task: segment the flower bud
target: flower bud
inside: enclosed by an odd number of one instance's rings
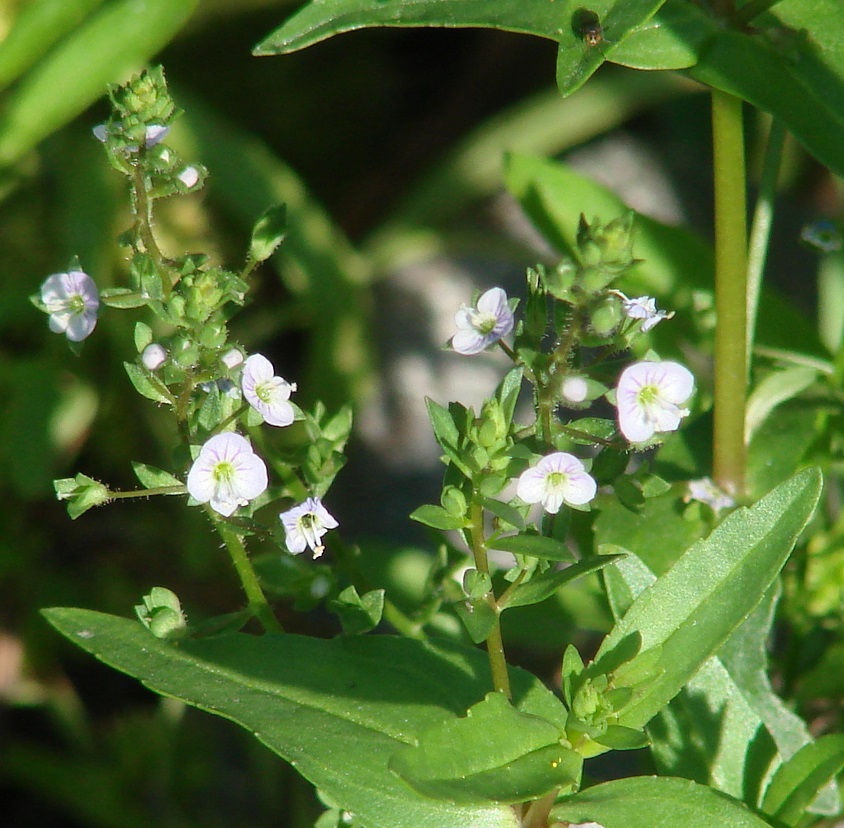
[[[142,363],[147,370],[153,372],[162,366],[169,356],[167,352],[159,343],[151,343],[144,348],[141,358]]]
[[[616,296],[608,296],[590,313],[590,324],[593,331],[596,335],[603,337],[610,337],[616,332],[624,316],[621,302]]]

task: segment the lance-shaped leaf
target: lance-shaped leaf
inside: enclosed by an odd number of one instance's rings
[[[817,469],[809,469],[798,474],[778,487],[752,507],[738,509],[730,515],[704,540],[697,542],[660,578],[640,595],[602,643],[595,660],[599,665],[602,658],[612,659],[613,651],[632,635],[641,635],[641,652],[617,672],[616,686],[624,686],[623,672],[636,673],[640,661],[649,657],[649,650],[662,648],[653,678],[621,715],[619,724],[640,729],[669,702],[759,603],[775,579],[814,509],[821,491],[821,475]]]
[[[766,792],[761,809],[785,825],[794,826],[799,824],[806,810],[818,794],[844,767],[844,734],[831,734],[822,737],[815,742],[805,746],[779,768]]]
[[[235,633],[171,644],[153,637],[137,622],[85,610],[64,608],[45,611],[47,618],[65,636],[106,663],[137,678],[157,693],[171,696],[241,724],[369,828],[517,828],[513,810],[501,804],[458,805],[421,796],[388,768],[388,760],[403,746],[416,744],[424,731],[456,719],[485,696],[492,684],[485,653],[448,644],[432,646],[418,641],[388,636],[367,636],[325,640],[293,635],[255,636]],[[509,670],[516,709],[552,722],[560,731],[565,726],[566,708],[539,681],[523,670]]]
[[[647,777],[642,776],[612,781],[592,787],[569,798],[551,810],[551,819],[575,823],[596,822],[605,828],[676,828],[680,826],[693,826],[697,828],[770,828],[769,823],[754,814],[742,803],[710,788],[687,780],[668,777]]]
[[[481,702],[469,709],[465,718],[448,721],[421,734],[418,745],[401,749],[390,762],[390,767],[418,791],[434,798],[466,803],[501,802],[514,803],[540,797],[559,787],[574,785],[580,777],[583,757],[560,744],[562,733],[553,722],[517,711],[500,692],[492,692]]]

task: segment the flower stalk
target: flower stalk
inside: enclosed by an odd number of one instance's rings
[[[747,268],[746,179],[742,103],[740,99],[719,90],[712,90],[712,103],[715,201],[715,283],[717,324],[715,340],[714,426],[713,471],[716,483],[731,496],[742,498],[746,488],[745,410],[748,386],[747,333]]]

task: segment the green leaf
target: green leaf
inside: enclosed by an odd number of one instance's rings
[[[570,11],[546,0],[420,0],[411,3],[405,0],[321,0],[306,5],[255,47],[253,53],[257,55],[285,54],[314,44],[337,34],[367,27],[381,26],[402,27],[436,26],[493,28],[535,35],[559,41],[570,34]]]
[[[623,558],[624,554],[610,554],[579,561],[561,570],[551,571],[538,575],[534,574],[528,582],[517,586],[502,609],[536,604],[545,600],[555,593],[563,586],[581,577],[596,571]]]
[[[821,789],[836,777],[844,767],[844,734],[830,734],[821,737],[815,742],[805,746],[779,768],[767,790],[762,805],[762,810],[786,825],[797,827],[807,808]],[[837,809],[832,815],[839,813]]]
[[[772,627],[777,591],[773,589],[728,640],[716,656],[710,658],[677,697],[652,720],[648,728],[657,769],[663,774],[682,776],[714,787],[738,799],[755,804],[759,802],[764,781],[783,761],[812,740],[806,724],[775,695],[767,675],[767,641]],[[614,616],[621,617],[635,598],[655,581],[656,577],[639,558],[631,554],[615,568],[603,573]],[[838,802],[835,789],[827,789],[813,807],[816,813],[834,813]]]
[[[51,46],[80,24],[104,0],[32,0],[21,8],[14,20],[13,26],[3,40],[3,47],[0,51],[0,89],[4,88],[49,50]]]
[[[465,517],[453,515],[440,506],[429,504],[418,507],[413,513],[411,513],[410,518],[433,528],[441,530],[455,530],[464,528],[466,524]]]
[[[618,724],[639,729],[668,703],[759,603],[784,564],[796,540],[812,513],[820,495],[822,480],[817,469],[808,469],[782,484],[752,507],[739,509],[731,514],[705,539],[695,544],[653,585],[640,595],[602,643],[595,660],[612,657],[613,650],[632,635],[641,635],[641,650],[624,669],[635,673],[638,661],[648,658],[650,649],[661,648],[658,666],[647,686],[622,714]]]
[[[652,18],[628,32],[624,40],[612,50],[610,58],[612,62],[632,68],[646,70],[676,70],[692,66],[698,61],[700,53],[715,24],[711,15],[696,5],[685,0],[668,0]]]
[[[105,305],[120,309],[130,309],[144,307],[149,304],[149,300],[136,290],[125,288],[115,287],[117,288],[108,288],[100,291],[100,298]]]
[[[557,86],[563,95],[569,95],[580,88],[605,60],[610,59],[613,52],[631,30],[645,23],[666,0],[595,0],[588,9],[578,8],[579,3],[570,3],[565,12],[559,10],[564,24],[559,30],[559,48],[556,72]],[[587,15],[596,18],[601,31],[599,44],[591,45],[584,36],[583,25]]]
[[[266,210],[258,221],[253,229],[248,256],[249,262],[262,262],[268,259],[282,242],[286,233],[287,215],[286,204],[272,206]]]
[[[383,612],[385,591],[383,589],[373,590],[360,596],[353,584],[340,592],[337,599],[331,602],[331,608],[339,615],[344,635],[358,635],[372,630],[380,623]]]
[[[677,828],[682,825],[697,828],[769,828],[769,823],[754,814],[743,804],[712,789],[684,779],[640,776],[603,783],[574,795],[552,808],[551,819],[576,823],[594,820],[605,828]]]
[[[178,486],[184,486],[184,482],[168,472],[149,465],[132,461],[132,467],[136,476],[141,483],[145,488],[152,489],[163,487]]]
[[[594,737],[595,741],[604,746],[614,750],[631,750],[643,748],[649,746],[649,738],[642,730],[634,729],[617,725],[609,725],[604,733]]]
[[[766,14],[754,20],[753,32],[747,34],[721,26],[713,17],[707,25],[711,33],[696,65],[685,71],[694,79],[737,96],[781,119],[790,131],[812,155],[839,175],[844,174],[844,21],[839,0],[783,0]]]
[[[517,828],[512,809],[502,805],[458,806],[420,796],[388,769],[388,760],[403,746],[416,744],[423,732],[464,715],[492,686],[485,653],[441,642],[437,646],[390,636],[364,636],[326,640],[285,634],[260,637],[238,633],[181,642],[178,646],[155,639],[137,622],[85,610],[62,608],[44,611],[48,621],[65,636],[106,663],[141,680],[148,688],[235,721],[257,735],[258,739],[295,766],[298,771],[368,828]],[[538,680],[521,669],[509,669],[516,709],[565,727],[566,709]]]
[[[482,497],[480,501],[483,508],[502,521],[520,530],[525,528],[525,520],[521,513],[515,508],[505,503],[490,498]]]
[[[582,758],[575,752],[560,745],[561,733],[556,725],[544,719],[520,712],[509,703],[503,693],[493,692],[468,710],[466,717],[446,722],[425,732],[420,736],[418,745],[401,749],[390,761],[390,767],[418,791],[430,797],[464,803],[506,802],[515,803],[540,797],[559,787],[573,785],[580,777]]]
[[[818,369],[798,366],[775,371],[764,378],[754,389],[747,401],[746,422],[746,438],[748,442],[768,416],[777,406],[797,396],[814,383],[818,376]]]
[[[0,166],[11,165],[48,135],[78,115],[104,94],[109,83],[120,82],[159,51],[187,21],[196,6],[196,0],[147,0],[140,5],[134,0],[116,0],[106,4],[70,31],[64,39],[24,76],[6,101],[0,123]]]
[[[522,555],[528,555],[549,560],[572,562],[576,559],[571,550],[563,543],[555,539],[539,535],[529,534],[519,534],[510,536],[500,537],[489,541],[490,548]]]
[[[129,378],[133,386],[137,392],[146,398],[156,402],[170,404],[174,402],[172,398],[166,392],[166,388],[156,379],[151,377],[139,366],[133,363],[124,362],[124,367]]]
[[[484,599],[480,599],[469,602],[465,601],[457,602],[453,607],[463,624],[471,640],[477,644],[484,642],[490,635],[495,625],[498,615],[488,601]]]

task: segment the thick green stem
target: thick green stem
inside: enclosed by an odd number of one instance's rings
[[[747,311],[748,315],[746,343],[748,369],[751,362],[759,298],[773,219],[778,177],[785,135],[785,129],[781,121],[774,119],[771,124],[767,142],[758,198],[754,210],[749,242],[747,301]]]
[[[240,536],[222,521],[216,521],[215,524],[228,550],[246,595],[249,608],[258,619],[267,632],[283,632],[283,628],[275,616],[262,590],[259,582],[248,556],[246,549]]]
[[[490,593],[487,598],[495,613],[495,622],[486,643],[494,688],[511,700],[512,696],[502,638],[498,609],[494,594]],[[483,509],[479,502],[473,502],[471,506],[471,517],[472,523],[471,534],[473,554],[477,570],[482,573],[489,574],[489,567],[483,525]]]
[[[739,499],[744,495],[746,471],[745,412],[748,382],[747,359],[747,268],[746,177],[741,99],[718,90],[712,90],[712,103],[715,199],[715,280],[717,323],[715,338],[715,364],[713,473],[718,486]]]

